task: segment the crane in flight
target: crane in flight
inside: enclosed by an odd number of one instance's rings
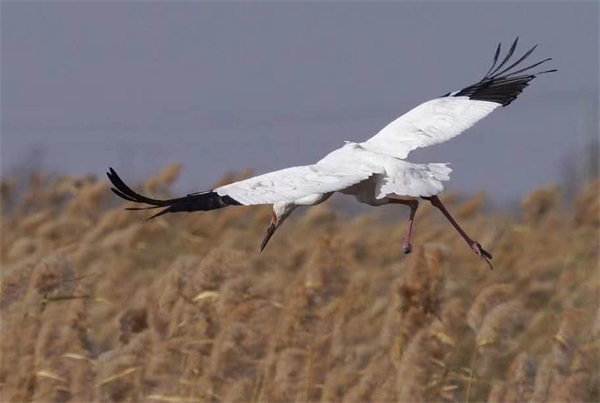
[[[534,77],[557,70],[530,72],[534,68],[552,59],[546,59],[523,68],[521,63],[530,56],[537,45],[515,61],[510,61],[519,42],[517,37],[500,63],[501,43],[497,46],[491,67],[482,79],[474,84],[421,104],[390,123],[374,136],[363,142],[349,142],[328,154],[315,164],[288,168],[253,177],[203,192],[193,193],[182,197],[164,200],[153,199],[139,194],[126,185],[111,167],[107,174],[116,195],[130,202],[146,204],[150,207],[129,207],[128,210],[163,209],[149,219],[169,213],[203,211],[208,211],[230,206],[268,204],[273,204],[272,218],[260,247],[262,252],[274,233],[298,206],[313,206],[323,202],[336,192],[354,196],[359,202],[374,206],[393,204],[407,205],[410,209],[407,232],[403,247],[405,253],[410,253],[413,223],[420,199],[428,201],[443,214],[476,254],[492,268],[492,255],[466,233],[450,214],[437,195],[443,190],[443,182],[449,180],[450,168],[444,163],[415,164],[405,160],[411,150],[447,141],[460,134],[496,109],[511,104]]]

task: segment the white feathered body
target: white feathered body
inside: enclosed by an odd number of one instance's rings
[[[447,141],[469,128],[501,105],[496,102],[474,100],[464,96],[452,96],[439,98],[423,103],[389,124],[374,136],[362,143],[348,142],[342,147],[333,151],[315,164],[289,168],[261,175],[215,189],[220,196],[229,196],[243,205],[284,203],[295,202],[300,205],[313,205],[325,200],[324,195],[337,191],[346,194],[355,196],[359,201],[371,205],[386,205],[388,196],[428,197],[440,193],[444,188],[442,182],[448,180],[451,169],[444,163],[416,164],[404,160],[412,150]]]
[[[261,175],[218,188],[213,191],[222,196],[227,195],[245,205],[254,204],[292,202],[298,205],[313,205],[323,202],[335,191],[354,196],[361,202],[374,206],[386,204],[388,196],[408,196],[415,197],[435,195],[443,190],[442,182],[448,180],[451,169],[444,164],[416,164],[405,161],[399,158],[366,148],[364,143],[347,142],[344,146],[332,152],[313,165],[290,168]],[[315,192],[306,194],[309,187]]]

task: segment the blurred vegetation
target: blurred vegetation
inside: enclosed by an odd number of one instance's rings
[[[539,189],[523,201],[518,218],[482,213],[483,196],[461,201],[457,196],[443,198],[470,234],[494,254],[495,271],[488,270],[436,210],[422,202],[415,225],[414,252],[407,257],[401,252],[406,222],[377,215],[344,216],[322,204],[288,221],[261,255],[257,248],[271,215],[270,207],[230,208],[208,213],[170,215],[145,223],[146,213],[125,211],[104,179],[34,176],[24,189],[8,179],[2,182],[0,400],[5,401],[146,401],[171,402],[290,401],[503,401],[600,401],[600,289],[599,274],[600,182],[596,181],[579,194],[573,206],[561,206],[558,188]],[[141,187],[157,197],[166,196],[180,170],[174,165]]]

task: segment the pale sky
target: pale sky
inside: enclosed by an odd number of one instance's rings
[[[130,182],[148,178],[173,161],[185,166],[178,191],[206,190],[226,172],[251,168],[257,173],[314,162],[347,140],[364,141],[397,117],[422,102],[479,81],[489,67],[498,41],[508,48],[515,37],[520,36],[519,55],[539,42],[531,61],[554,57],[546,66],[560,71],[540,77],[509,107],[501,109],[453,141],[411,154],[409,160],[420,162],[450,162],[454,171],[447,189],[470,193],[483,190],[501,202],[523,197],[533,189],[560,181],[564,163],[598,134],[599,2],[366,2],[220,3],[188,1],[119,2],[1,2],[1,166],[3,176],[17,171],[35,150],[43,150],[38,165],[61,173],[102,175],[110,165]]]

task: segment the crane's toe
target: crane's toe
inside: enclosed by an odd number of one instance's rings
[[[408,254],[412,252],[412,245],[410,244],[406,244],[408,245],[405,245],[403,250],[404,252],[404,254]]]
[[[476,240],[471,246],[471,247],[476,254],[481,257],[481,259],[485,261],[488,265],[493,271],[493,266],[490,261],[493,257],[490,253],[485,250]]]

